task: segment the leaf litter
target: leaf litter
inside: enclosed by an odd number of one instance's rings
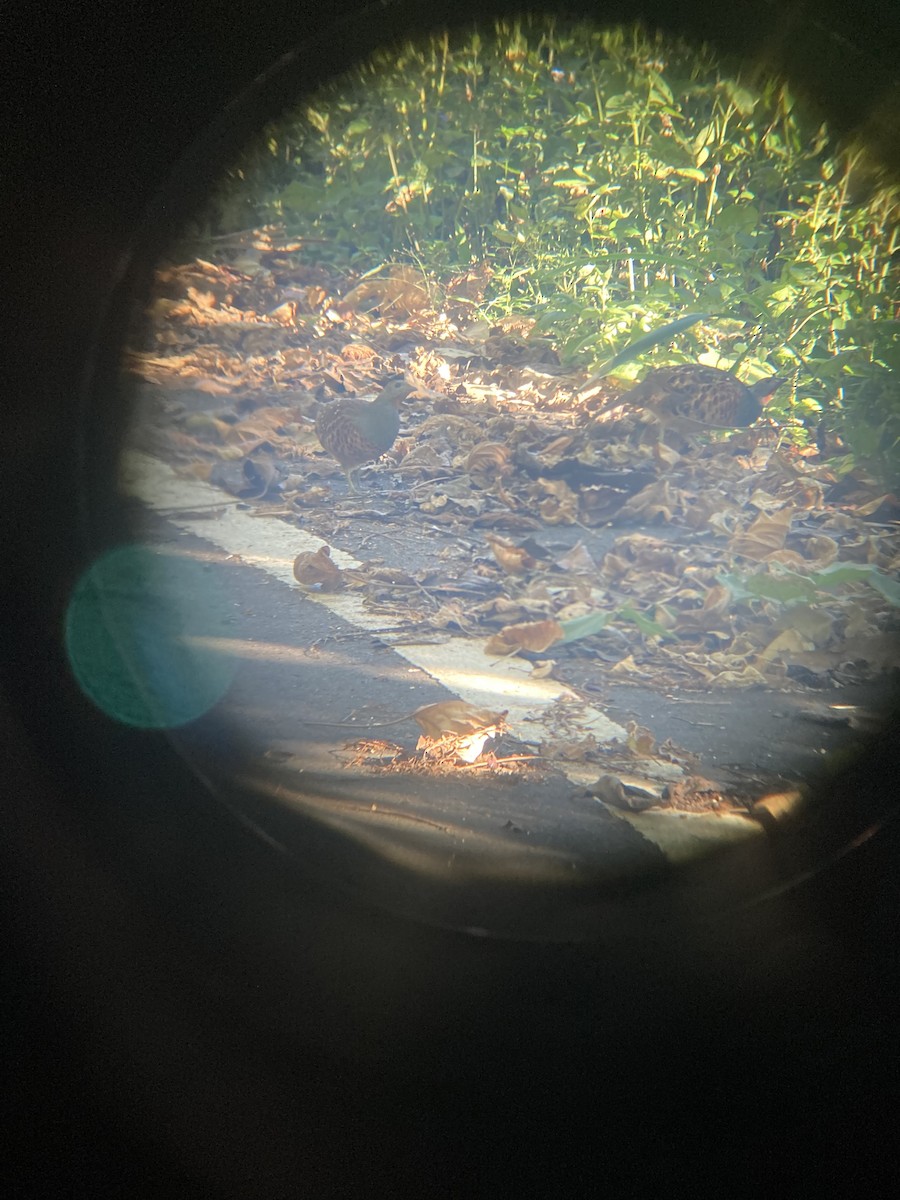
[[[589,403],[578,399],[585,372],[564,372],[548,340],[526,319],[471,322],[472,305],[483,296],[486,276],[476,271],[440,283],[411,268],[388,264],[379,276],[356,281],[311,263],[275,228],[246,235],[256,265],[250,273],[227,261],[196,260],[162,266],[149,308],[147,344],[128,353],[123,367],[136,383],[137,403],[131,444],[157,455],[187,477],[207,479],[262,518],[288,521],[323,539],[319,552],[298,554],[294,569],[299,587],[312,592],[356,591],[370,608],[403,624],[405,638],[463,637],[482,640],[487,654],[515,654],[594,701],[606,678],[682,693],[758,688],[787,692],[837,688],[899,671],[900,504],[861,469],[784,444],[772,422],[680,450],[646,438],[646,414],[630,410],[624,390],[610,375]],[[317,445],[314,419],[320,404],[342,394],[373,395],[398,370],[418,388],[403,410],[400,438],[374,468],[363,496],[348,495],[342,471]],[[392,770],[500,763],[491,747],[502,722],[476,730],[425,732],[414,754],[379,743],[360,743],[359,761]],[[362,563],[358,570],[342,570],[331,560],[331,545],[349,551]],[[563,737],[544,757],[565,762],[568,743]],[[637,758],[651,753],[637,744],[616,751]]]

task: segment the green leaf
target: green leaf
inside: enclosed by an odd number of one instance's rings
[[[674,167],[669,169],[669,174],[689,179],[699,183],[704,183],[707,179],[706,173],[694,167]]]
[[[815,573],[812,577],[824,590],[831,590],[836,587],[848,583],[864,582],[870,585],[892,604],[900,606],[900,582],[871,565],[851,563],[835,563]]]
[[[753,113],[757,100],[749,90],[742,87],[732,85],[729,88],[730,95],[733,103],[743,117],[748,117]]]
[[[673,102],[673,96],[671,90],[663,77],[655,72],[651,71],[649,75],[651,86],[651,96],[656,99],[661,100],[664,104],[671,105]]]
[[[744,234],[753,232],[758,228],[760,220],[760,214],[758,209],[749,203],[736,203],[722,209],[716,218],[714,224],[717,231],[730,234]]]
[[[693,139],[693,146],[695,153],[699,153],[713,142],[716,136],[716,127],[714,123],[709,123],[700,129]]]
[[[717,574],[717,580],[725,586],[736,600],[768,600],[787,605],[812,600],[816,592],[815,584],[807,578],[792,572],[785,571],[776,575],[765,573],[742,577],[729,573]]]
[[[621,620],[626,620],[634,624],[642,634],[650,636],[674,638],[672,631],[646,615],[638,612],[629,606],[620,608],[618,615]]]
[[[676,334],[704,320],[709,319],[710,313],[692,313],[677,319],[660,328],[638,338],[603,363],[584,386],[597,381],[606,375],[617,366],[637,358],[646,351],[662,342],[670,341]]]
[[[717,576],[718,581],[728,588],[734,598],[741,601],[759,599],[778,602],[788,607],[801,601],[810,603],[817,595],[830,594],[847,585],[865,583],[875,589],[892,604],[900,606],[900,583],[872,565],[844,562],[838,562],[807,575],[800,575],[782,568],[773,567],[773,573],[761,572],[745,577],[724,573]]]
[[[592,635],[602,630],[616,614],[609,612],[596,612],[560,623],[560,627],[564,630],[564,636],[560,641],[567,643]]]
[[[306,111],[307,118],[310,122],[319,132],[323,133],[327,132],[329,123],[329,116],[310,107]]]

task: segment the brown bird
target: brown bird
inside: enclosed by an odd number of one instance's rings
[[[362,465],[378,459],[392,447],[400,428],[399,408],[408,395],[415,389],[400,376],[389,381],[374,401],[368,402],[355,397],[345,397],[329,403],[321,408],[316,419],[316,432],[322,446],[344,469],[351,490],[359,493],[358,470]]]
[[[729,372],[699,364],[685,364],[652,370],[642,382],[625,394],[626,400],[651,412],[659,425],[661,435],[668,428],[687,436],[710,428],[729,429],[748,426],[757,420],[770,397],[786,380],[777,376],[766,378],[750,386],[745,385]]]

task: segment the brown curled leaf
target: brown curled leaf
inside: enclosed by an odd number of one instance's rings
[[[330,558],[330,546],[324,544],[315,552],[303,552],[295,558],[293,566],[294,579],[307,590],[317,590],[323,592],[335,592],[343,589],[345,582],[342,572]]]
[[[428,737],[439,738],[446,734],[465,735],[482,732],[501,725],[506,714],[474,706],[465,701],[457,699],[439,702],[421,707],[413,712],[413,718]]]
[[[535,653],[541,653],[565,637],[565,631],[559,622],[551,618],[541,621],[524,623],[506,626],[489,639],[485,647],[485,654],[503,656],[523,650]]]

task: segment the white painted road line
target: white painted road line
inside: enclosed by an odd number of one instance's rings
[[[420,645],[392,641],[391,635],[403,629],[401,623],[368,611],[359,595],[303,592],[304,596],[357,627],[380,635],[395,653],[431,676],[458,697],[477,706],[508,711],[507,723],[513,735],[527,741],[560,736],[560,719],[565,721],[568,736],[593,734],[600,743],[628,737],[625,729],[582,701],[564,685],[549,679],[533,679],[527,661],[513,658],[498,659],[484,654],[485,639],[450,637],[446,642]],[[124,489],[154,510],[162,510],[171,525],[202,538],[295,589],[293,561],[300,552],[316,552],[325,542],[276,518],[263,520],[237,508],[232,499],[205,482],[180,477],[168,465],[146,455],[130,451],[121,470]],[[359,568],[362,564],[345,552],[332,547],[330,556],[340,568]],[[229,501],[214,518],[200,518],[190,513],[222,503]],[[562,716],[559,705],[572,708]]]

